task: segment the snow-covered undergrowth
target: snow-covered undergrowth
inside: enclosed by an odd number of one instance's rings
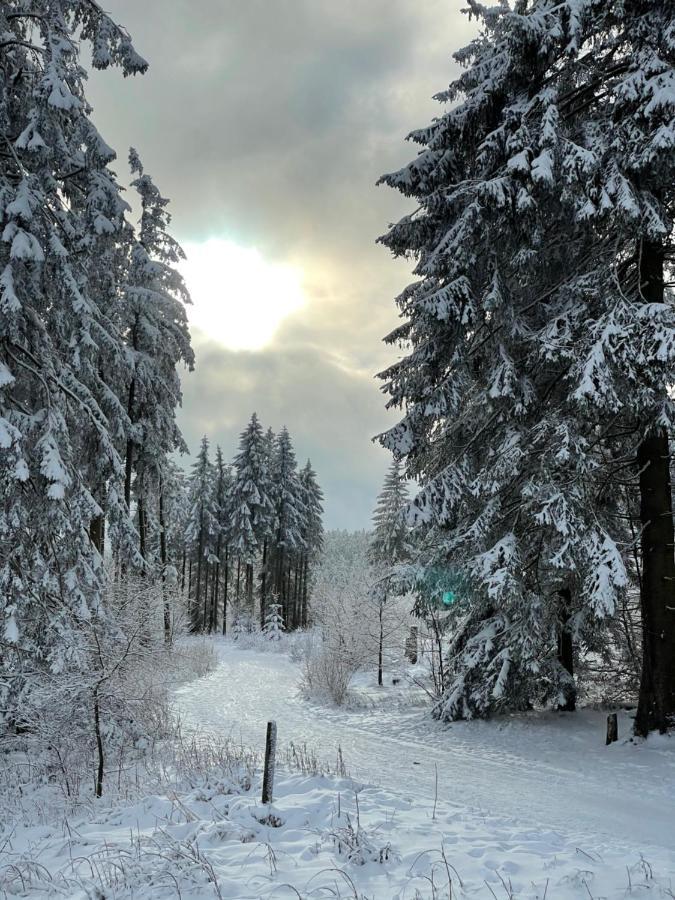
[[[183,736],[180,722],[172,706],[173,690],[183,684],[203,677],[216,668],[217,657],[212,643],[202,638],[183,637],[168,649],[160,642],[151,643],[116,672],[99,704],[101,755],[97,751],[95,724],[87,694],[76,683],[71,691],[65,678],[60,693],[43,692],[39,704],[31,697],[31,727],[0,735],[0,824],[12,821],[48,821],[56,815],[73,813],[90,803],[96,780],[99,758],[103,759],[101,787],[104,796],[124,800],[139,796],[151,785],[163,783],[177,772],[183,772],[195,755],[196,738]],[[191,761],[202,773],[209,760],[206,744],[199,744],[199,758]],[[223,756],[223,749],[217,749],[216,758]]]
[[[289,661],[290,640],[268,655],[224,641],[215,643],[221,662],[216,670],[199,641],[184,644],[183,676],[202,675],[179,688],[181,714],[188,704],[194,716],[168,740],[155,744],[121,778],[119,790],[111,772],[103,799],[66,798],[58,777],[23,778],[8,807],[9,794],[2,796],[0,835],[0,897],[144,900],[222,898],[233,900],[339,898],[355,900],[549,900],[669,898],[675,897],[675,854],[668,850],[668,839],[649,841],[643,833],[631,841],[612,829],[613,804],[608,798],[605,832],[590,832],[588,811],[571,805],[563,827],[554,827],[539,815],[536,824],[522,817],[517,804],[499,804],[517,814],[492,811],[478,791],[478,782],[539,793],[541,776],[572,786],[562,761],[591,770],[596,766],[585,731],[568,718],[570,738],[556,752],[543,740],[553,723],[534,726],[483,723],[447,730],[429,721],[429,734],[418,731],[409,746],[391,731],[403,714],[382,718],[403,685],[376,689],[365,674],[357,677],[354,692],[369,697],[383,691],[383,702],[358,713],[312,707],[297,694],[298,665]],[[274,804],[261,805],[261,755],[247,748],[254,744],[261,749],[262,725],[271,716],[280,722],[281,738]],[[523,727],[547,766],[527,772],[524,753],[518,779],[505,766],[514,742],[523,749]],[[629,764],[651,769],[653,780],[668,773],[669,741],[664,738]],[[347,769],[364,770],[364,753],[370,759],[369,780],[395,772],[396,789],[366,786],[347,776]],[[627,753],[622,751],[610,766],[625,793],[631,790]],[[489,730],[489,745],[501,745],[504,753],[485,758],[481,745]],[[342,744],[344,751],[328,766],[326,749]],[[222,713],[226,728],[218,729],[205,710]],[[374,735],[361,730],[376,715]],[[656,797],[645,798],[646,808],[655,812]],[[200,718],[209,734],[194,727]]]
[[[351,898],[361,900],[434,900],[438,898],[498,898],[502,900],[578,900],[582,898],[666,898],[675,896],[672,856],[643,857],[635,850],[602,844],[582,845],[552,830],[524,828],[511,820],[483,816],[459,807],[418,804],[378,788],[364,787],[346,778],[281,773],[272,806],[261,805],[259,770],[251,777],[248,761],[232,758],[197,776],[182,777],[174,786],[129,803],[99,801],[88,810],[50,822],[6,826],[0,839],[0,895],[10,897],[68,897],[74,900],[140,898],[147,900],[214,898],[245,900],[263,898]]]

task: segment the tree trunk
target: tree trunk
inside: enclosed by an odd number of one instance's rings
[[[228,596],[229,574],[229,547],[226,546],[225,551],[224,587],[223,608],[223,619],[222,634],[226,636],[227,630],[227,608]]]
[[[308,574],[309,566],[308,553],[305,553],[303,570],[302,595],[302,627],[307,629],[308,621]]]
[[[675,721],[675,567],[669,441],[667,431],[661,427],[647,433],[638,449],[637,459],[639,471],[642,571],[641,598],[643,645],[643,662],[638,707],[635,722],[635,734],[645,736],[652,730],[666,731]],[[643,296],[647,302],[664,303],[664,252],[661,246],[643,240],[641,250],[640,278]]]
[[[100,708],[98,690],[98,686],[94,688],[93,697],[94,725],[97,751],[97,770],[95,784],[95,795],[98,799],[102,796],[104,773],[104,750],[100,722]]]
[[[103,512],[100,515],[91,520],[89,528],[90,538],[98,553],[103,557],[105,542],[105,503],[106,489],[104,484],[102,488],[98,491],[96,499]]]
[[[299,598],[299,582],[300,560],[296,557],[294,577],[293,597],[294,613],[294,628],[297,629],[300,625],[300,620],[301,616]]]
[[[571,610],[571,592],[569,588],[563,588],[559,593],[561,600],[561,606],[559,614],[558,653],[558,660],[563,669],[569,674],[572,681],[565,689],[565,700],[557,706],[559,711],[572,712],[576,709],[576,689],[573,681],[574,677],[574,652],[572,635],[569,625]]]
[[[378,654],[378,685],[383,686],[383,646],[384,636],[383,621],[384,603],[382,600],[379,605],[379,631]]]
[[[164,641],[168,647],[171,643],[171,615],[166,583],[167,551],[164,509],[164,503],[162,482],[160,478],[159,495],[159,536],[163,607]]]
[[[197,563],[196,584],[194,601],[192,609],[192,630],[196,632],[200,630],[199,616],[200,612],[201,588],[202,558],[203,558],[204,540],[203,510],[200,510],[200,521],[198,541],[198,554]]]
[[[260,625],[261,629],[264,627],[266,610],[266,583],[267,551],[267,539],[265,539],[263,545],[263,549],[261,575],[260,608]]]
[[[138,519],[139,541],[139,551],[144,563],[146,558],[146,546],[147,524],[145,505],[145,501],[142,492],[138,495]],[[146,574],[145,569],[145,565],[141,570],[142,577]]]
[[[219,593],[220,571],[220,562],[218,561],[215,566],[211,610],[211,616],[210,631],[215,633],[217,630],[217,620]],[[218,549],[218,559],[220,559],[220,552]]]

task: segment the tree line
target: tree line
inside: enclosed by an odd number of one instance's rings
[[[255,412],[241,436],[238,452],[231,463],[226,463],[220,446],[212,460],[208,437],[204,437],[189,476],[175,470],[171,496],[172,517],[178,525],[171,532],[170,575],[187,601],[192,631],[212,633],[265,626],[267,619],[280,617],[284,627],[290,630],[308,626],[311,597],[312,570],[322,547],[322,493],[310,461],[299,471],[292,442],[286,426],[275,435],[271,429],[264,431]]]

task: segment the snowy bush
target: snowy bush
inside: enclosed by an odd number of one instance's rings
[[[212,646],[203,641],[177,638],[172,647],[165,643],[163,626],[164,596],[160,586],[130,576],[109,588],[101,614],[82,623],[86,655],[80,658],[77,666],[62,672],[44,673],[25,694],[22,713],[13,732],[3,734],[0,749],[11,754],[14,761],[31,758],[34,778],[55,784],[70,802],[79,802],[92,792],[98,796],[109,789],[124,793],[129,776],[159,744],[174,734],[175,726],[170,708],[170,690],[172,685],[203,675],[215,667],[216,659]]]
[[[304,647],[304,656],[302,664],[302,687],[308,695],[321,699],[329,699],[341,706],[345,701],[352,678],[363,666],[363,654],[358,647],[348,644],[342,634],[333,634],[316,631],[309,635]]]
[[[382,570],[371,565],[369,554],[370,538],[366,532],[352,533],[335,531],[326,533],[324,551],[316,573],[313,598],[313,622],[316,630],[301,646],[299,656],[303,671],[303,688],[315,697],[327,697],[340,705],[345,701],[352,676],[363,669],[377,670],[380,652],[389,666],[402,663],[410,621],[408,599],[391,595],[381,586]]]

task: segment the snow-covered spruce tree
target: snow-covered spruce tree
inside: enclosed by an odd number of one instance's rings
[[[383,685],[383,663],[385,636],[385,611],[389,590],[389,575],[393,567],[408,560],[410,556],[409,528],[405,517],[408,500],[408,486],[402,473],[400,460],[394,458],[386,475],[382,489],[378,497],[373,517],[373,530],[369,547],[369,558],[375,579],[370,591],[370,601],[376,604],[378,621],[377,630],[378,676],[378,685]]]
[[[270,641],[280,641],[285,630],[281,605],[273,595],[265,613],[265,620],[262,628],[262,632],[266,639]]]
[[[8,0],[0,6],[0,226],[0,638],[2,648],[0,706],[8,722],[20,716],[21,696],[41,667],[56,672],[86,666],[86,650],[80,637],[80,625],[99,615],[104,580],[101,529],[91,527],[101,516],[99,488],[120,482],[124,470],[115,442],[127,427],[117,381],[126,366],[123,338],[114,324],[119,295],[115,291],[126,207],[110,165],[115,155],[93,125],[84,92],[85,74],[79,63],[80,45],[89,43],[95,68],[120,67],[126,76],[144,71],[148,65],[135,53],[129,37],[95,2],[79,0]],[[123,524],[128,516],[118,492],[111,491],[106,499],[107,515]]]
[[[276,438],[272,464],[272,490],[275,531],[272,550],[273,589],[282,604],[287,629],[297,628],[299,624],[299,607],[297,589],[297,568],[300,555],[304,549],[303,531],[305,512],[302,487],[298,476],[296,459],[288,429],[284,426]]]
[[[272,533],[274,510],[272,497],[273,489],[268,464],[268,451],[264,434],[256,413],[252,413],[250,422],[241,434],[239,451],[234,461],[234,477],[231,490],[229,532],[232,551],[237,556],[237,603],[239,598],[241,566],[244,565],[244,589],[249,615],[253,615],[254,562],[263,548],[263,542]]]
[[[130,508],[133,488],[136,504],[139,550],[147,569],[151,570],[159,553],[159,540],[151,541],[150,523],[158,521],[159,486],[169,453],[188,451],[175,420],[175,412],[183,397],[177,367],[181,363],[192,369],[194,360],[187,323],[185,304],[189,302],[189,296],[182,277],[175,266],[184,257],[181,248],[168,233],[170,218],[167,208],[168,201],[159,193],[150,176],[145,173],[137,153],[132,149],[129,155],[129,163],[141,204],[141,218],[137,234],[130,229],[128,274],[121,286],[124,303],[124,320],[120,323],[125,335],[130,372],[124,389],[129,426],[125,450],[125,501]],[[159,531],[156,526],[153,533],[157,538]]]
[[[402,473],[400,460],[394,458],[386,475],[382,489],[378,497],[373,517],[373,530],[370,545],[370,558],[374,565],[390,567],[408,559],[410,555],[409,536],[409,527],[406,520],[407,505],[409,501],[409,492],[407,483]]]
[[[159,574],[161,579],[164,601],[164,627],[165,643],[170,644],[177,626],[181,625],[184,612],[184,596],[186,585],[187,548],[185,525],[190,510],[188,490],[184,471],[171,460],[167,460],[161,471],[159,483],[157,487],[159,564]]]
[[[312,577],[312,566],[320,556],[323,546],[323,493],[318,483],[317,476],[309,459],[299,475],[304,511],[302,523],[302,538],[303,546],[298,567],[299,571],[298,604],[299,603],[298,623],[300,627],[306,628],[308,623],[310,602],[310,584]]]
[[[393,228],[383,240],[396,254],[416,256],[418,280],[397,301],[407,322],[389,337],[410,347],[410,354],[384,374],[392,404],[406,406],[405,419],[382,439],[423,483],[414,505],[427,533],[426,564],[446,567],[470,586],[458,604],[446,695],[437,712],[450,718],[486,714],[492,709],[554,699],[569,707],[574,699],[569,669],[571,640],[590,640],[602,619],[612,614],[626,582],[614,480],[639,479],[642,498],[642,590],[646,640],[644,688],[638,730],[665,726],[673,706],[673,630],[667,610],[672,598],[672,522],[667,464],[671,410],[666,388],[672,380],[672,306],[664,290],[663,268],[669,244],[672,153],[671,8],[658,3],[559,3],[537,0],[488,9],[472,1],[469,11],[483,22],[483,34],[456,56],[466,70],[439,100],[457,104],[428,128],[411,136],[425,148],[413,163],[383,180],[417,200],[420,209]]]
[[[188,486],[190,502],[190,510],[186,528],[186,539],[191,550],[189,586],[189,600],[191,627],[193,631],[200,631],[208,628],[208,611],[207,607],[208,593],[207,575],[209,563],[213,555],[218,529],[216,511],[214,507],[214,471],[209,455],[209,439],[205,436],[201,440],[200,450],[189,477]]]
[[[270,520],[270,527],[268,531],[263,537],[259,574],[260,619],[261,629],[264,625],[264,620],[267,603],[267,593],[268,585],[271,574],[271,565],[273,556],[272,547],[275,531],[274,511]],[[274,506],[273,490],[271,482],[275,443],[276,438],[272,428],[268,427],[265,436],[264,445],[265,461],[270,481],[269,490],[273,508]]]
[[[229,576],[230,509],[233,476],[231,467],[225,464],[221,449],[219,445],[216,450],[214,488],[214,507],[216,520],[215,563],[212,576],[211,613],[210,631],[217,631],[217,625],[222,571],[223,596],[222,609],[222,633],[225,634],[227,629],[227,611]]]

